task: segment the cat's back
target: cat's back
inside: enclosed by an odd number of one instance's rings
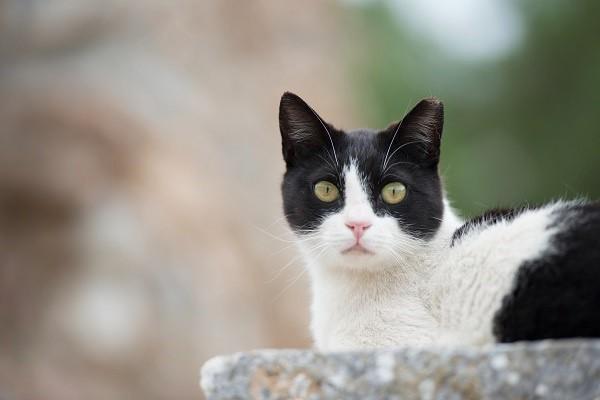
[[[466,222],[455,231],[450,242],[451,253],[466,255],[472,250],[477,254],[481,254],[486,257],[513,258],[526,258],[543,253],[565,251],[574,247],[586,248],[599,241],[600,225],[600,202],[588,202],[580,201],[559,201],[539,207],[526,206],[507,209],[492,209]],[[503,250],[511,251],[503,254]]]
[[[494,274],[513,272],[524,261],[540,257],[548,252],[551,248],[552,239],[560,230],[564,228],[560,222],[575,214],[574,210],[585,205],[579,202],[568,203],[564,202],[556,202],[540,207],[523,207],[508,209],[493,209],[467,221],[455,231],[451,238],[448,250],[444,255],[443,262],[446,267],[439,270],[451,274],[459,274],[474,273],[486,275],[491,274],[490,279]]]
[[[538,208],[524,207],[514,209],[492,210],[467,222],[454,232],[448,251],[433,283],[437,287],[442,325],[470,333],[474,342],[527,340],[554,337],[591,336],[600,336],[600,265],[600,204],[576,201],[572,202],[556,202]],[[564,313],[577,314],[578,321],[567,321]],[[581,321],[587,318],[594,327],[583,327]]]
[[[494,336],[501,342],[509,342],[523,340],[536,340],[548,338],[600,337],[600,203],[577,202],[564,204],[556,208],[552,215],[552,225],[548,226],[555,232],[551,238],[546,252],[539,257],[524,262],[519,268],[512,282],[511,290],[505,296],[493,322]]]

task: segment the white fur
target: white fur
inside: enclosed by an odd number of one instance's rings
[[[362,178],[356,164],[352,163],[344,172],[345,188],[344,208],[338,213],[328,216],[314,234],[298,242],[310,273],[313,297],[311,307],[311,329],[317,348],[324,350],[336,350],[413,345],[484,344],[492,342],[491,324],[494,312],[499,308],[502,297],[510,288],[515,271],[523,261],[534,258],[549,250],[549,240],[554,231],[548,228],[552,210],[562,205],[557,203],[538,210],[526,211],[511,222],[503,222],[487,227],[476,228],[454,246],[450,247],[452,234],[462,223],[446,201],[442,223],[436,235],[429,241],[419,240],[406,233],[394,218],[387,216],[377,216],[370,205]],[[341,253],[355,243],[355,238],[346,224],[358,221],[372,224],[364,233],[362,244],[370,253]]]
[[[550,214],[559,204],[554,204],[541,209],[526,211],[510,222],[501,222],[488,226],[483,225],[471,232],[453,247],[442,250],[443,257],[427,283],[430,304],[442,334],[442,344],[469,344],[480,345],[493,342],[492,323],[494,314],[500,307],[503,296],[511,289],[515,272],[524,261],[534,259],[551,250],[549,241],[557,229],[548,227],[553,219]]]

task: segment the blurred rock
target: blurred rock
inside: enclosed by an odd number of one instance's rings
[[[297,262],[276,274],[295,257],[280,210],[279,181],[283,171],[277,123],[278,98],[284,90],[297,90],[333,120],[352,122],[342,82],[335,4],[319,2],[298,3],[177,0],[169,3],[157,0],[132,1],[0,0],[0,385],[2,398],[87,399],[126,398],[197,398],[197,365],[214,354],[268,346],[308,346],[306,290],[302,280],[281,291],[303,273]]]
[[[317,400],[334,399],[360,400],[399,399],[466,399],[596,399],[600,394],[600,341],[553,341],[496,346],[485,349],[384,350],[368,352],[331,353],[291,350],[279,351],[269,350],[218,357],[207,362],[202,370],[201,386],[209,400],[274,399],[296,398]]]

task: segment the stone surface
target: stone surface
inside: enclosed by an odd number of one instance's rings
[[[499,345],[483,349],[466,348],[429,350],[405,349],[362,352],[323,353],[307,350],[264,350],[217,357],[208,361],[202,368],[201,385],[207,398],[211,400],[244,399],[382,399],[600,399],[600,340],[571,340]]]

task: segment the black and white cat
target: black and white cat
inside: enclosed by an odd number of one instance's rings
[[[283,155],[287,166],[282,185],[284,210],[310,274],[313,298],[311,330],[317,347],[323,350],[355,349],[407,345],[479,345],[497,342],[573,337],[600,337],[600,205],[596,203],[558,201],[541,207],[491,211],[466,223],[457,217],[445,197],[438,170],[443,119],[443,104],[435,99],[424,99],[400,121],[381,131],[361,129],[345,133],[326,122],[298,96],[286,92],[281,99],[279,115]]]

